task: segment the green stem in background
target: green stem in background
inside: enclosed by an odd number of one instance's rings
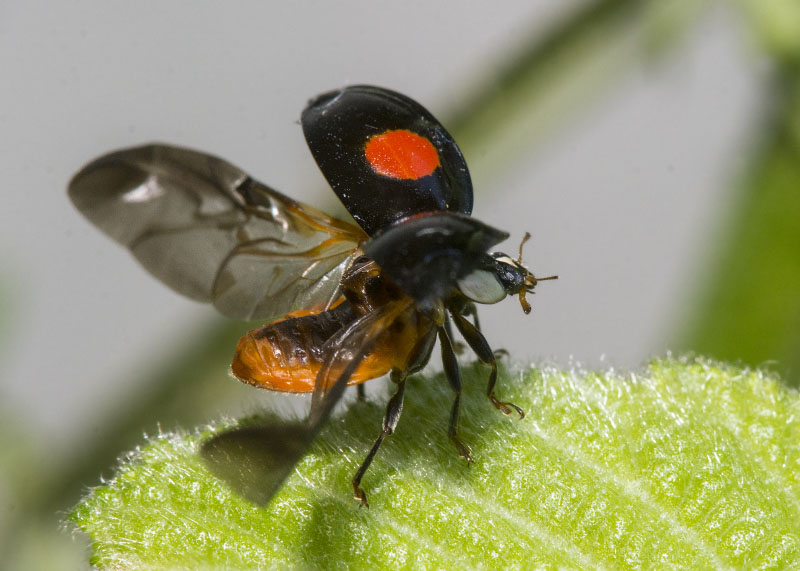
[[[711,282],[703,290],[692,313],[692,320],[683,338],[682,346],[722,359],[737,360],[752,365],[774,361],[793,386],[800,385],[800,73],[794,68],[779,70],[774,81],[773,124],[738,194],[732,216],[719,236],[719,244],[714,259],[709,261]]]
[[[702,290],[691,312],[691,321],[682,333],[681,346],[723,359],[736,360],[753,365],[772,361],[785,374],[787,382],[794,386],[800,385],[800,3],[793,0],[739,0],[735,3],[740,7],[753,38],[772,63],[771,108],[761,133],[760,147],[733,201],[732,214],[718,233],[718,247],[709,262],[708,283]]]
[[[530,153],[533,145],[551,133],[576,111],[614,85],[619,77],[650,56],[666,50],[696,19],[706,2],[680,0],[668,3],[639,0],[605,0],[586,3],[549,29],[534,34],[495,72],[479,77],[480,87],[467,99],[460,112],[447,119],[446,124],[464,153],[475,178],[485,179],[507,167],[522,155]]]
[[[800,395],[761,373],[703,361],[667,360],[655,361],[633,376],[548,369],[501,375],[502,394],[529,411],[524,420],[501,416],[475,387],[486,381],[484,366],[466,367],[461,436],[473,447],[476,463],[467,468],[446,436],[447,413],[452,396],[443,377],[410,379],[405,410],[395,435],[388,439],[364,481],[372,508],[359,510],[348,481],[374,438],[383,412],[380,403],[354,403],[343,417],[333,420],[267,509],[257,507],[236,496],[207,472],[195,451],[203,433],[158,436],[124,462],[114,480],[92,491],[70,518],[93,538],[92,563],[102,569],[227,568],[440,568],[695,569],[796,568],[800,563],[800,478]]]

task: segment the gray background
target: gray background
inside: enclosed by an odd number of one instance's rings
[[[53,456],[68,454],[88,431],[102,430],[101,411],[135,392],[139,374],[191,339],[192,330],[214,317],[211,309],[182,299],[145,273],[128,254],[89,225],[69,204],[64,190],[71,175],[87,161],[109,150],[156,140],[197,148],[227,158],[261,180],[300,200],[329,206],[332,197],[307,150],[297,120],[306,99],[322,91],[355,82],[385,85],[414,97],[443,119],[464,100],[467,92],[486,81],[511,49],[578,3],[552,0],[503,2],[364,2],[340,0],[326,3],[5,2],[0,9],[0,159],[3,181],[0,215],[0,290],[4,307],[0,369],[0,398],[30,432],[44,437]],[[729,183],[740,173],[750,131],[762,109],[759,87],[760,71],[730,13],[711,10],[670,58],[638,67],[544,138],[518,131],[519,159],[500,172],[474,171],[475,216],[513,234],[505,248],[512,254],[526,229],[534,233],[524,259],[537,274],[559,273],[561,280],[540,285],[531,316],[524,316],[515,300],[481,310],[488,340],[524,361],[581,362],[590,366],[631,368],[668,349],[713,250],[712,236],[726,212]]]

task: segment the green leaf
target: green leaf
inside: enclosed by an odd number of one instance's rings
[[[476,87],[471,89],[460,110],[446,119],[445,124],[457,141],[469,164],[471,175],[478,188],[495,173],[502,173],[517,160],[528,160],[534,144],[551,140],[561,126],[572,121],[603,94],[618,85],[620,79],[654,57],[666,55],[693,26],[710,3],[706,0],[591,0],[577,4],[545,29],[534,26],[516,50],[511,51],[494,67],[486,68]]]
[[[379,430],[382,404],[354,403],[342,417],[333,420],[269,506],[261,509],[239,498],[209,474],[195,451],[208,430],[187,435],[161,434],[128,457],[113,480],[93,490],[69,517],[93,539],[93,563],[102,569],[227,568],[560,568],[583,569],[616,568],[724,569],[797,567],[800,563],[800,407],[799,394],[764,373],[698,360],[659,360],[635,375],[547,369],[503,374],[499,392],[529,411],[524,420],[500,415],[477,389],[486,379],[486,370],[478,366],[466,368],[461,435],[472,447],[477,462],[467,468],[445,436],[451,395],[443,378],[412,378],[406,394],[406,407],[396,434],[388,438],[363,483],[372,507],[361,510],[351,497],[350,478]]]

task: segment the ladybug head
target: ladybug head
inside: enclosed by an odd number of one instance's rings
[[[530,233],[526,232],[520,244],[518,257],[514,260],[507,255],[499,252],[490,254],[495,261],[495,275],[503,286],[508,296],[518,294],[521,306],[525,314],[530,313],[531,307],[526,298],[527,293],[532,292],[539,281],[557,279],[559,276],[550,276],[542,278],[535,277],[522,263],[522,252],[524,244],[530,239]]]
[[[523,310],[527,315],[532,309],[526,297],[528,292],[532,292],[539,281],[557,279],[558,275],[538,278],[522,264],[522,249],[525,242],[530,238],[530,234],[526,233],[520,245],[519,256],[515,259],[504,253],[500,252],[491,253],[487,258],[484,267],[471,273],[459,282],[459,289],[465,296],[473,301],[481,303],[495,303],[510,295],[518,295]]]

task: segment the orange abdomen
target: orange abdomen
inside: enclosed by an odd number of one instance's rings
[[[284,392],[310,392],[314,390],[315,381],[327,355],[322,349],[324,343],[345,326],[351,323],[358,317],[348,302],[321,313],[297,312],[244,335],[238,342],[231,368],[233,375],[243,382],[262,388]],[[347,382],[352,385],[385,375],[393,368],[406,369],[410,355],[421,333],[421,324],[417,312],[410,310],[398,318],[391,327],[378,337],[374,348],[364,359]]]

